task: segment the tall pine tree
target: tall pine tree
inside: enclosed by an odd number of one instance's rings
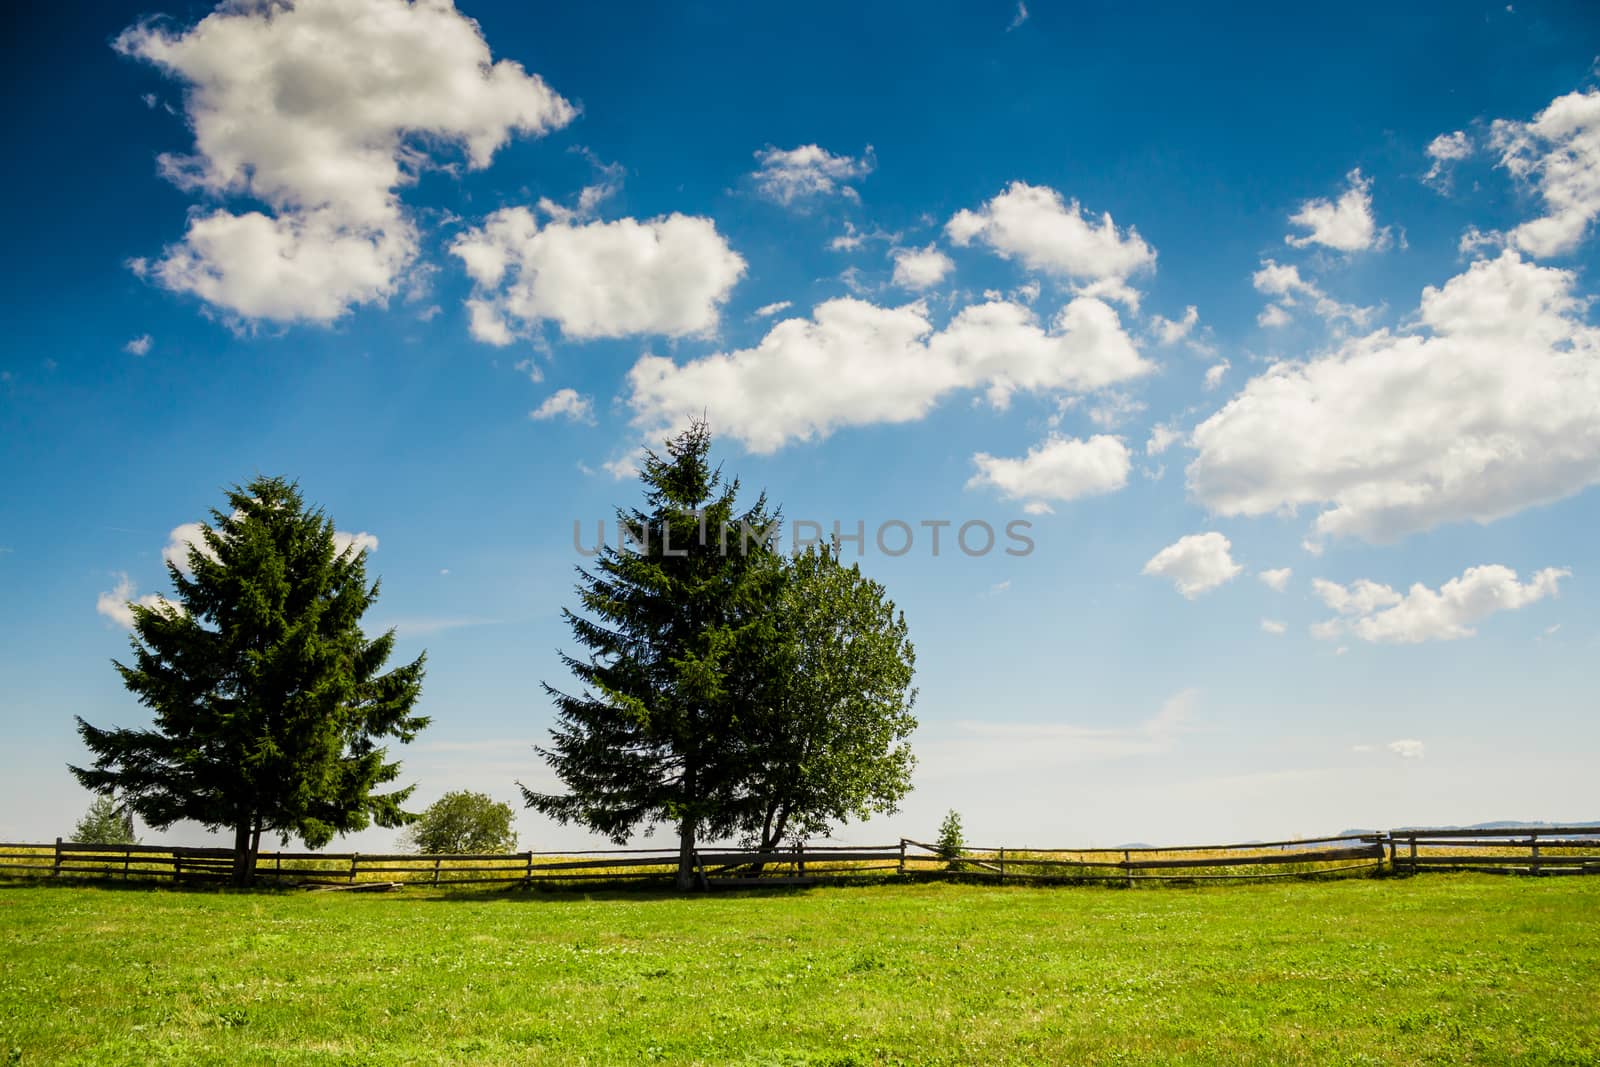
[[[155,714],[153,729],[99,729],[78,718],[80,735],[95,757],[92,768],[69,768],[83,785],[106,796],[114,792],[149,825],[160,830],[183,819],[234,832],[234,882],[250,882],[262,832],[298,838],[312,848],[368,825],[398,826],[412,818],[401,808],[412,789],[377,791],[399,775],[399,764],[386,758],[385,738],[408,742],[429,720],[413,713],[424,673],[424,656],[384,673],[394,642],[393,630],[369,640],[360,628],[360,618],[377,598],[380,583],[366,581],[364,549],[337,543],[334,525],[321,511],[307,508],[296,485],[277,478],[261,478],[228,493],[228,511],[215,510],[182,566],[167,563],[177,600],[150,606],[133,604],[133,660],[114,663],[128,689]]]
[[[579,568],[581,614],[565,609],[562,614],[587,655],[561,657],[583,688],[571,694],[546,685],[560,718],[549,747],[538,750],[569,789],[560,796],[522,788],[529,806],[566,823],[576,823],[624,844],[636,829],[674,824],[679,838],[678,885],[690,889],[696,882],[692,856],[698,839],[729,836],[742,823],[748,773],[749,693],[745,681],[756,676],[781,568],[759,532],[776,527],[763,497],[745,512],[736,511],[737,481],[727,482],[709,465],[710,431],[699,422],[667,444],[665,457],[648,452],[641,473],[647,496],[643,509],[619,509],[616,519],[632,540],[602,546],[591,569]]]

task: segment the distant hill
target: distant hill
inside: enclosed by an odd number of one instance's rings
[[[1544,821],[1515,821],[1507,820],[1465,825],[1453,825],[1418,827],[1397,827],[1393,829],[1473,830],[1485,830],[1543,829],[1556,827],[1594,828],[1595,832],[1600,833],[1600,820],[1583,820],[1554,822]],[[1370,829],[1347,829],[1340,832],[1341,836],[1377,833],[1381,831]]]

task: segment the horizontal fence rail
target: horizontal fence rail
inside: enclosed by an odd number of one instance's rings
[[[1399,874],[1412,875],[1431,871],[1468,870],[1490,873],[1511,873],[1541,875],[1600,873],[1600,826],[1482,829],[1402,829],[1389,832],[1390,868]]]
[[[1414,829],[1281,841],[1209,845],[1018,849],[964,847],[953,855],[913,838],[881,846],[815,845],[764,851],[707,847],[693,852],[695,878],[703,886],[799,885],[886,876],[1119,884],[1153,881],[1247,880],[1388,872],[1405,876],[1452,869],[1538,875],[1600,873],[1600,825],[1504,830]],[[258,883],[314,887],[371,887],[376,883],[432,886],[670,882],[679,868],[677,848],[441,855],[408,853],[261,852],[255,856],[254,875]],[[0,878],[73,878],[223,883],[232,877],[234,854],[229,848],[74,843],[59,840],[52,844],[0,844]]]

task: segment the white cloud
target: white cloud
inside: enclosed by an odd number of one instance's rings
[[[1371,189],[1372,181],[1356,169],[1348,175],[1349,187],[1336,201],[1317,199],[1306,201],[1289,220],[1310,232],[1302,236],[1287,235],[1284,240],[1291,246],[1303,248],[1316,243],[1345,253],[1385,247],[1389,240],[1389,229],[1377,229],[1372,210]]]
[[[1229,581],[1244,569],[1231,557],[1231,541],[1217,531],[1183,537],[1175,543],[1164,548],[1148,561],[1142,569],[1143,574],[1171,579],[1180,593],[1191,600]]]
[[[1119,232],[1109,213],[1102,215],[1098,226],[1085,218],[1077,200],[1067,201],[1053,188],[1016,181],[976,211],[962,209],[945,226],[951,242],[963,247],[978,239],[1003,257],[1020,259],[1027,268],[1086,282],[1121,281],[1141,270],[1154,267],[1156,254],[1133,228]]]
[[[1575,251],[1600,209],[1600,89],[1559,96],[1528,123],[1500,119],[1491,126],[1491,145],[1501,153],[1499,164],[1537,191],[1544,203],[1545,215],[1518,225],[1508,236],[1514,246],[1534,256],[1555,256]]]
[[[871,145],[860,158],[833,154],[814,143],[786,150],[769,147],[754,153],[760,167],[753,175],[758,191],[764,196],[784,206],[837,195],[853,200],[859,199],[858,193],[849,183],[870,173],[876,167]]]
[[[266,204],[269,212],[214,209],[192,214],[185,238],[144,269],[145,276],[174,291],[189,292],[239,319],[329,322],[357,305],[386,302],[417,253],[417,229],[396,194],[451,145],[462,148],[468,168],[483,168],[514,133],[540,134],[569,123],[576,113],[570,104],[513,61],[494,61],[477,25],[444,0],[413,4],[397,0],[302,0],[294,5],[226,4],[188,30],[175,33],[158,22],[143,22],[123,32],[114,43],[119,52],[151,62],[188,84],[184,104],[196,143],[193,155],[161,155],[161,170],[177,186],[212,197],[241,196]]]
[[[1086,440],[1053,436],[1032,448],[1021,458],[998,457],[979,452],[972,459],[979,471],[967,483],[968,488],[995,488],[1005,500],[1068,501],[1082,497],[1113,492],[1125,486],[1131,463],[1131,454],[1120,439],[1106,435],[1095,435]]]
[[[124,351],[130,354],[142,357],[150,351],[153,342],[150,334],[144,334],[127,342],[124,346]]]
[[[753,312],[753,317],[761,318],[770,317],[789,309],[792,305],[792,301],[784,300],[768,304],[758,308]]]
[[[1284,592],[1292,575],[1292,568],[1286,567],[1282,568],[1260,570],[1257,575],[1263,583],[1276,592]]]
[[[1291,314],[1283,307],[1275,303],[1265,308],[1258,316],[1257,321],[1258,325],[1264,328],[1274,328],[1286,325],[1291,321]]]
[[[1449,189],[1451,164],[1469,157],[1475,149],[1470,137],[1463,131],[1459,131],[1438,135],[1426,148],[1426,153],[1432,162],[1429,169],[1422,177],[1423,182],[1442,190]]]
[[[126,574],[118,574],[118,580],[113,590],[99,594],[96,604],[96,612],[127,629],[133,629],[134,617],[130,602],[146,607],[159,608],[163,607],[179,611],[183,609],[159,594],[136,595],[136,587]]]
[[[1024,0],[1018,0],[1016,11],[1012,19],[1007,28],[1007,32],[1014,30],[1026,22],[1029,18],[1030,14]]]
[[[1475,635],[1471,624],[1497,612],[1516,610],[1558,593],[1559,581],[1571,575],[1567,569],[1549,568],[1537,572],[1528,583],[1518,583],[1516,572],[1499,564],[1470,567],[1459,577],[1445,582],[1437,592],[1417,582],[1403,595],[1386,585],[1362,579],[1348,586],[1321,579],[1313,580],[1313,591],[1340,616],[1317,625],[1312,632],[1320,639],[1332,639],[1347,633],[1371,643],[1417,643],[1434,640],[1455,640]]]
[[[1164,425],[1157,425],[1152,428],[1145,449],[1147,455],[1159,455],[1163,453],[1173,444],[1183,440],[1184,434],[1175,427]]]
[[[570,388],[563,388],[548,396],[538,408],[530,412],[530,418],[537,420],[547,420],[558,416],[562,416],[573,422],[593,422],[593,403],[591,398]]]
[[[890,309],[849,297],[818,304],[809,319],[792,318],[776,323],[754,348],[710,355],[681,365],[665,357],[646,355],[630,370],[629,383],[636,423],[652,438],[704,412],[718,432],[730,434],[756,453],[769,453],[790,442],[820,439],[845,426],[914,421],[923,417],[941,397],[955,390],[984,389],[991,406],[1004,409],[1014,391],[1088,392],[1147,374],[1154,368],[1141,358],[1114,310],[1096,299],[1072,299],[1046,330],[1028,307],[1004,301],[968,306],[936,333],[921,302]]]
[[[1313,282],[1302,277],[1297,266],[1280,264],[1268,258],[1252,276],[1253,286],[1258,292],[1277,298],[1277,304],[1269,306],[1258,318],[1258,324],[1264,327],[1282,326],[1289,321],[1288,308],[1296,306],[1301,298],[1309,299],[1317,314],[1328,321],[1345,320],[1359,326],[1365,324],[1373,315],[1374,309],[1345,304],[1335,301]]]
[[[1260,624],[1262,631],[1271,635],[1280,636],[1287,632],[1287,626],[1283,621],[1268,619],[1262,619]]]
[[[1388,750],[1404,759],[1410,760],[1423,758],[1425,747],[1423,741],[1412,739],[1401,739],[1389,742],[1387,746]]]
[[[1452,521],[1487,522],[1574,494],[1600,479],[1600,330],[1585,324],[1572,273],[1530,264],[1509,250],[1496,259],[1478,261],[1440,288],[1425,288],[1418,321],[1428,335],[1376,331],[1315,359],[1274,365],[1195,429],[1191,439],[1198,453],[1188,469],[1188,487],[1196,499],[1218,514],[1259,516],[1316,504],[1315,534],[1387,541]]]
[[[717,326],[721,306],[746,269],[745,261],[729,247],[711,219],[676,214],[644,222],[632,218],[576,224],[554,220],[541,227],[532,212],[521,206],[501,209],[461,235],[449,248],[464,264],[477,289],[468,303],[472,336],[486,343],[504,346],[530,333],[542,319],[556,322],[565,336],[576,339],[611,338],[633,334],[704,335]]]
[[[894,267],[892,280],[895,285],[911,290],[923,290],[938,284],[954,267],[953,261],[932,243],[922,249],[896,249],[893,253]]]
[[[1173,345],[1187,337],[1198,323],[1199,315],[1197,307],[1189,304],[1180,320],[1171,320],[1158,315],[1152,317],[1151,324],[1154,331],[1164,345]]]
[[[357,553],[375,551],[379,548],[379,538],[367,532],[350,533],[336,530],[333,536],[335,552],[341,555],[353,548]]]
[[[1220,386],[1231,365],[1228,360],[1223,359],[1208,367],[1204,375],[1203,385],[1206,390],[1213,390]]]

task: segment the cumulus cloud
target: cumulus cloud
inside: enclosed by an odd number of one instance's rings
[[[1077,200],[1069,201],[1052,188],[1016,181],[976,211],[962,209],[947,222],[946,234],[958,247],[981,241],[1005,259],[1018,259],[1029,269],[1083,282],[1121,282],[1131,275],[1155,265],[1156,253],[1133,228],[1119,231],[1109,213],[1102,215],[1098,224],[1085,217]],[[1095,294],[1126,301],[1125,285]]]
[[[150,351],[153,341],[150,334],[144,334],[127,342],[124,346],[124,351],[135,356],[144,356]]]
[[[1151,430],[1145,449],[1147,455],[1153,456],[1163,454],[1172,444],[1182,441],[1184,437],[1183,433],[1175,427],[1166,425],[1155,425]]]
[[[185,32],[172,32],[164,23],[142,22],[124,31],[114,43],[120,53],[149,61],[187,84],[184,107],[195,138],[192,154],[160,156],[161,173],[181,188],[211,197],[240,196],[264,203],[268,209],[237,213],[221,207],[193,213],[185,236],[154,262],[134,261],[145,276],[174,291],[189,292],[237,319],[328,322],[359,305],[386,302],[417,253],[417,229],[395,192],[456,146],[470,169],[483,168],[514,133],[539,135],[572,121],[574,107],[514,61],[494,61],[476,22],[459,14],[448,0],[302,0],[289,5],[226,4]]]
[[[1000,300],[963,308],[942,330],[935,331],[922,302],[888,308],[850,297],[818,304],[809,319],[792,318],[776,323],[754,348],[714,354],[680,365],[666,357],[647,355],[637,362],[627,377],[636,423],[652,438],[704,412],[719,432],[732,435],[753,451],[768,454],[789,442],[822,439],[841,427],[922,419],[940,398],[956,390],[983,389],[992,407],[1005,408],[1013,392],[1089,392],[1148,374],[1153,368],[1139,354],[1111,306],[1082,296],[1068,303],[1046,329],[1029,307]]]
[[[1271,589],[1277,592],[1284,592],[1292,575],[1292,568],[1284,567],[1285,568],[1267,569],[1259,571],[1257,575],[1260,580]]]
[[[1543,257],[1570,253],[1577,248],[1600,209],[1600,89],[1560,96],[1528,123],[1501,119],[1491,125],[1491,145],[1500,152],[1499,164],[1538,193],[1544,204],[1546,214],[1515,227],[1508,236],[1514,246],[1532,255]]]
[[[1431,161],[1430,169],[1421,177],[1423,182],[1441,190],[1449,188],[1451,164],[1469,157],[1475,149],[1471,139],[1464,131],[1455,131],[1437,136],[1426,148],[1426,153]]]
[[[470,332],[478,340],[501,347],[530,334],[542,320],[556,323],[565,337],[576,339],[613,338],[636,334],[703,335],[716,328],[722,304],[745,271],[745,260],[730,248],[711,219],[676,214],[643,222],[630,218],[582,223],[554,220],[542,226],[531,210],[518,206],[495,211],[482,225],[465,231],[449,248],[462,262],[477,288],[468,302]]]
[[[1265,308],[1258,316],[1257,321],[1258,325],[1264,328],[1275,328],[1287,325],[1292,320],[1292,316],[1284,307],[1277,304],[1272,304]]]
[[[1419,759],[1424,757],[1425,747],[1423,741],[1412,739],[1402,739],[1388,742],[1387,749],[1403,759]]]
[[[1216,531],[1201,534],[1189,535],[1164,548],[1148,561],[1142,569],[1142,574],[1171,579],[1184,598],[1193,599],[1229,581],[1244,569],[1231,557],[1231,541]]]
[[[136,587],[125,573],[119,573],[117,582],[113,590],[99,594],[96,604],[96,612],[127,629],[132,629],[134,622],[133,604],[154,608],[165,608],[177,611],[183,610],[159,594],[137,595]]]
[[[1380,543],[1456,520],[1487,522],[1574,494],[1600,479],[1600,330],[1585,324],[1572,272],[1536,266],[1510,251],[1475,263],[1440,288],[1427,287],[1421,296],[1418,333],[1396,334],[1383,330],[1347,342],[1331,354],[1272,366],[1194,430],[1191,440],[1198,453],[1186,472],[1192,496],[1218,514],[1260,516],[1312,505],[1321,508],[1313,524],[1317,536],[1354,536]]]
[[[1282,621],[1269,619],[1262,619],[1260,624],[1262,631],[1268,634],[1276,636],[1280,636],[1286,633],[1287,629],[1287,625]]]
[[[892,280],[895,285],[911,290],[923,290],[938,284],[954,267],[953,261],[932,243],[923,248],[911,249],[896,249],[893,253],[894,266]]]
[[[1173,345],[1186,338],[1200,321],[1197,306],[1188,305],[1181,319],[1175,320],[1168,319],[1158,315],[1152,316],[1151,323],[1153,330],[1163,345]]]
[[[593,403],[591,398],[570,388],[563,388],[550,395],[540,405],[530,413],[530,418],[537,420],[547,420],[560,416],[574,422],[593,422]]]
[[[753,317],[762,318],[771,317],[788,309],[792,306],[792,302],[788,300],[783,300],[761,306],[754,311]]]
[[[835,196],[857,201],[859,195],[850,183],[869,174],[875,168],[875,159],[870,145],[860,157],[836,155],[814,143],[785,150],[770,146],[755,153],[759,166],[753,176],[757,190],[765,197],[785,206]]]
[[[1229,360],[1223,359],[1207,368],[1204,375],[1203,383],[1205,390],[1213,390],[1219,387],[1231,366]]]
[[[1125,486],[1131,463],[1131,453],[1120,439],[1107,435],[1095,435],[1086,440],[1054,436],[1030,449],[1024,457],[1012,458],[979,453],[972,458],[978,471],[967,483],[968,488],[994,488],[1006,499],[1032,502],[1069,501],[1080,497],[1113,492]]]
[[[1515,570],[1501,565],[1486,565],[1469,568],[1459,577],[1446,581],[1437,591],[1417,582],[1403,595],[1388,586],[1364,579],[1346,586],[1320,578],[1313,581],[1313,592],[1339,616],[1314,626],[1313,635],[1328,641],[1348,633],[1371,643],[1417,643],[1435,640],[1455,640],[1475,635],[1471,624],[1498,612],[1515,610],[1557,594],[1560,580],[1571,575],[1567,569],[1547,568],[1538,572],[1526,583],[1519,583]]]
[[[1300,236],[1288,235],[1284,240],[1292,247],[1305,247],[1315,244],[1345,252],[1353,252],[1385,247],[1389,240],[1389,230],[1377,228],[1372,209],[1371,179],[1363,177],[1357,168],[1348,175],[1349,187],[1337,200],[1315,199],[1304,202],[1299,211],[1290,217],[1290,222],[1310,232]]]
[[[1252,284],[1257,291],[1277,299],[1258,318],[1258,324],[1264,327],[1281,326],[1290,321],[1289,308],[1296,307],[1301,299],[1308,300],[1316,313],[1327,321],[1345,320],[1357,326],[1364,325],[1373,315],[1375,309],[1346,304],[1334,300],[1312,281],[1303,277],[1295,265],[1284,265],[1268,258],[1252,276]]]

